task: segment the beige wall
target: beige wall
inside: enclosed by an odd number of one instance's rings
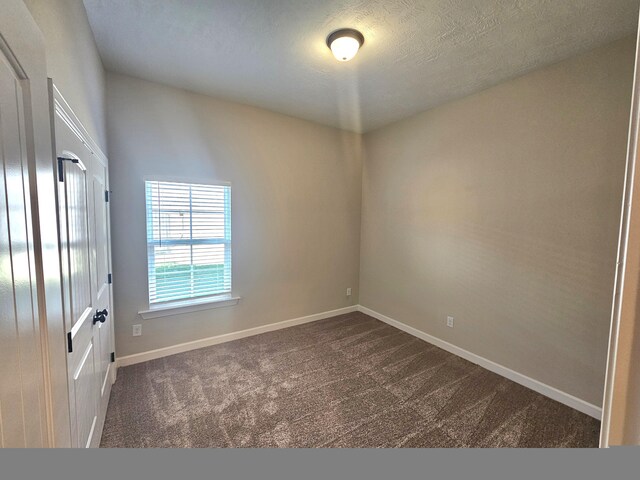
[[[105,75],[82,0],[24,0],[45,38],[48,74],[99,147],[106,152],[105,107]]]
[[[109,73],[107,77],[107,121],[109,140],[111,185],[114,192],[111,211],[117,355],[121,356],[340,308],[358,303],[361,190],[360,136],[252,107],[230,103],[137,79]],[[142,180],[148,176],[210,182],[232,181],[233,294],[243,297],[237,306],[142,321],[136,312],[148,308],[144,185]],[[143,323],[143,336],[132,338],[132,324]],[[353,296],[346,297],[346,287],[353,287]]]
[[[364,135],[364,153],[360,304],[599,406],[602,396],[624,172],[635,42],[632,37],[528,75]],[[455,316],[455,328],[446,328],[446,315]]]

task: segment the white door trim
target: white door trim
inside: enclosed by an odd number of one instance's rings
[[[638,200],[633,210],[634,191],[640,188],[637,184],[636,177],[637,158],[639,153],[640,108],[640,80],[639,76],[640,52],[640,29],[636,38],[636,53],[627,152],[627,156],[620,225],[616,270],[614,285],[608,353],[603,400],[603,411],[600,438],[600,447],[607,448],[612,440],[617,444],[624,441],[625,432],[620,431],[620,425],[626,422],[625,412],[620,411],[619,405],[626,403],[623,399],[627,386],[618,363],[619,357],[629,362],[630,351],[620,352],[619,338],[622,324],[637,321],[635,299],[637,287],[637,257],[628,260],[629,240],[632,224],[638,222]],[[618,415],[617,424],[612,432],[612,415]],[[616,379],[624,382],[617,387],[621,390],[616,393]],[[640,443],[640,431],[637,431],[635,440]],[[618,403],[618,410],[614,408],[614,403]],[[632,269],[627,273],[628,266]],[[640,418],[640,412],[635,416]],[[627,370],[626,364],[622,369]]]

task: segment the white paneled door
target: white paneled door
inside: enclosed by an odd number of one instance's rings
[[[58,172],[64,299],[67,315],[68,364],[72,438],[72,445],[76,447],[91,447],[98,446],[110,393],[113,344],[111,334],[110,278],[109,269],[107,167],[76,133],[77,129],[56,104],[55,131]]]
[[[45,376],[40,335],[31,208],[31,192],[29,183],[28,140],[33,134],[32,126],[29,121],[29,80],[0,34],[0,446],[5,447],[47,447],[47,422],[45,404]]]

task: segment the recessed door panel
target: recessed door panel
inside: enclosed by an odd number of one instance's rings
[[[86,169],[81,162],[75,163],[63,162],[65,195],[67,205],[66,209],[67,225],[69,282],[71,291],[70,297],[72,328],[76,325],[83,312],[92,305],[91,290],[91,276],[88,221],[87,174]]]
[[[73,376],[73,386],[75,397],[77,424],[77,431],[79,446],[90,447],[97,419],[98,408],[96,394],[96,388],[95,351],[92,338],[87,345],[79,361]]]

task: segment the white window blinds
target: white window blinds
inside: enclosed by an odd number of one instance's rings
[[[231,186],[191,184],[157,181],[146,181],[147,240],[149,293],[150,304],[227,294],[231,292]]]

